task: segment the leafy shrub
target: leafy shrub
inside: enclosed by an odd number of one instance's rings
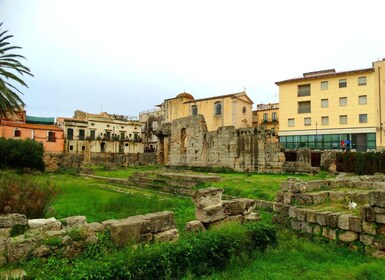
[[[342,153],[337,153],[337,171],[342,172],[349,172],[354,173],[360,175],[371,175],[376,172],[380,172],[385,173],[385,154],[376,152],[348,152],[346,151]]]
[[[29,218],[39,218],[43,217],[45,212],[54,200],[57,194],[54,186],[47,181],[41,182],[29,176],[25,175],[1,174],[0,177],[0,214],[15,213],[25,214]]]
[[[26,168],[44,171],[45,165],[43,160],[44,150],[43,146],[39,143],[29,139],[25,140],[17,140],[0,138],[0,168],[9,168],[22,169]]]

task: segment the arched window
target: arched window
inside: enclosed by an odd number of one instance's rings
[[[194,116],[198,114],[198,110],[197,105],[193,105],[191,108],[191,114]]]
[[[213,114],[217,115],[221,115],[222,113],[222,103],[219,101],[215,103],[215,113]]]

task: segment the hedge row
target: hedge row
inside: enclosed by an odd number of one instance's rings
[[[198,276],[207,275],[224,269],[232,260],[252,255],[257,250],[263,251],[270,245],[275,246],[277,241],[276,236],[276,229],[270,226],[256,223],[242,225],[238,224],[230,224],[216,230],[212,230],[194,235],[189,235],[175,243],[167,243],[141,247],[134,249],[129,248],[124,250],[111,252],[102,251],[106,248],[98,244],[92,245],[86,253],[71,262],[65,259],[50,258],[47,263],[30,263],[26,266],[27,272],[34,279],[180,279],[189,275]]]
[[[350,172],[355,173],[359,175],[372,175],[377,172],[385,173],[385,153],[377,152],[338,152],[337,155],[337,172]]]
[[[0,169],[9,168],[19,169],[23,169],[27,168],[32,169],[43,171],[45,167],[43,159],[44,150],[43,146],[39,143],[29,139],[25,140],[16,140],[10,139],[0,138]]]

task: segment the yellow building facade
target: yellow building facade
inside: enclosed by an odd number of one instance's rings
[[[195,99],[191,94],[185,93],[178,94],[175,98],[167,99],[162,103],[161,108],[165,113],[165,122],[171,122],[174,120],[186,117],[200,114],[204,116],[207,126],[208,131],[214,131],[223,126],[233,126],[236,128],[252,127],[252,109],[253,101],[247,96],[246,92],[241,92],[232,94],[211,97],[200,99]]]
[[[271,135],[274,142],[278,142],[279,120],[279,103],[269,103],[267,104],[258,104],[257,106],[257,110],[253,111],[253,126],[257,127],[260,126],[265,126],[266,128],[267,129],[271,131]]]
[[[284,148],[293,149],[303,147],[308,147],[318,149],[335,149],[340,150],[351,149],[359,151],[375,150],[382,150],[385,145],[384,125],[385,117],[385,60],[373,62],[371,68],[340,72],[336,72],[334,69],[305,73],[302,77],[276,82],[279,87],[279,141]]]

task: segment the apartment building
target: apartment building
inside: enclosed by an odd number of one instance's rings
[[[335,149],[339,150],[352,149],[357,151],[382,150],[385,145],[384,131],[385,109],[384,105],[385,97],[385,60],[373,62],[370,68],[339,72],[333,69],[304,73],[302,77],[276,82],[279,87],[279,141],[284,148],[294,149],[302,147],[308,147],[318,149]]]
[[[261,126],[265,126],[266,128],[267,129],[271,131],[271,135],[273,139],[274,142],[278,142],[279,120],[278,115],[279,117],[279,103],[269,103],[267,104],[257,104],[257,110],[253,111],[253,125],[254,127]]]

